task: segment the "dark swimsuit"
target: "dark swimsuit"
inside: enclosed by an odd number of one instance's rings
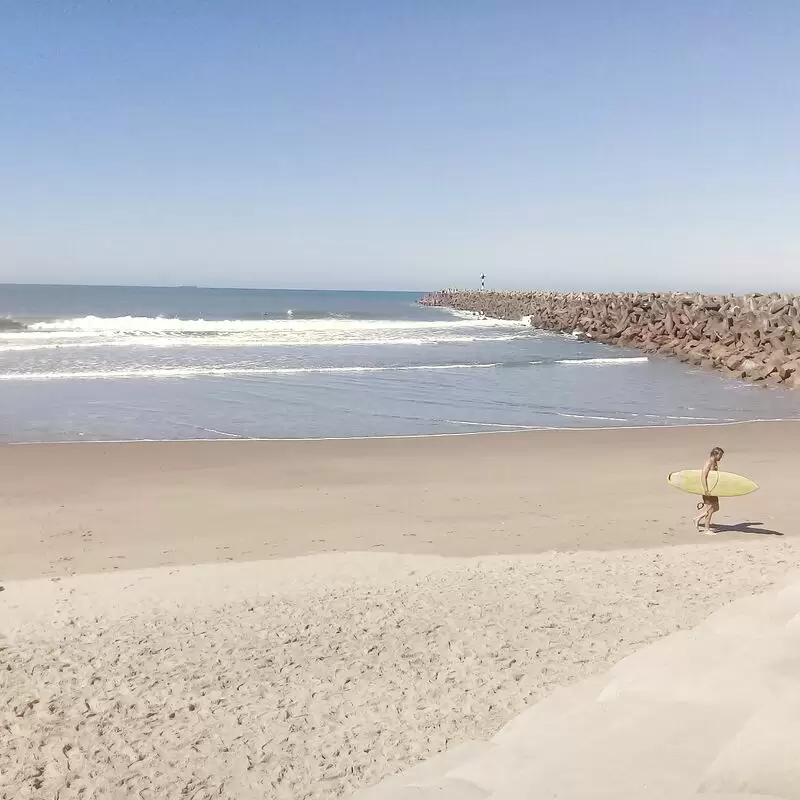
[[[717,509],[719,508],[719,500],[717,496],[709,495],[702,495],[702,502],[697,505],[698,510],[699,509],[706,505],[712,506]]]

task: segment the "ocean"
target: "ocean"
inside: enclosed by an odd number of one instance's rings
[[[326,438],[467,433],[529,429],[682,425],[800,417],[800,393],[750,386],[670,360],[536,330],[524,322],[483,319],[471,314],[419,306],[416,293],[137,287],[0,285],[0,360],[0,442],[254,438]]]

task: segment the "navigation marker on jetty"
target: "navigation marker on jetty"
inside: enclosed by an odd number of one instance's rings
[[[485,280],[486,276],[483,272],[480,277],[481,279],[481,291],[485,291]]]

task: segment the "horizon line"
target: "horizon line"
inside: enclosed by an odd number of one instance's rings
[[[424,289],[374,289],[364,288],[360,289],[307,287],[267,286],[243,286],[187,284],[146,284],[110,283],[34,282],[0,281],[0,288],[9,286],[44,287],[50,288],[61,287],[88,288],[184,289],[218,290],[239,291],[281,291],[304,292],[327,292],[331,291],[369,293],[381,292],[415,294],[426,294],[440,290]]]

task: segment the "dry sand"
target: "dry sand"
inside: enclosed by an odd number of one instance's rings
[[[646,642],[697,622],[725,602],[774,582],[799,564],[795,521],[800,504],[794,485],[797,425],[773,424],[696,430],[539,433],[398,441],[29,446],[0,448],[4,498],[0,514],[3,591],[0,605],[0,798],[320,798],[341,796],[467,738],[485,738],[547,690],[603,669]],[[665,486],[664,472],[690,464],[717,442],[730,453],[724,465],[760,480],[762,492],[724,504],[721,522],[742,528],[707,539],[690,530],[691,498]],[[762,528],[787,535],[753,535]]]

